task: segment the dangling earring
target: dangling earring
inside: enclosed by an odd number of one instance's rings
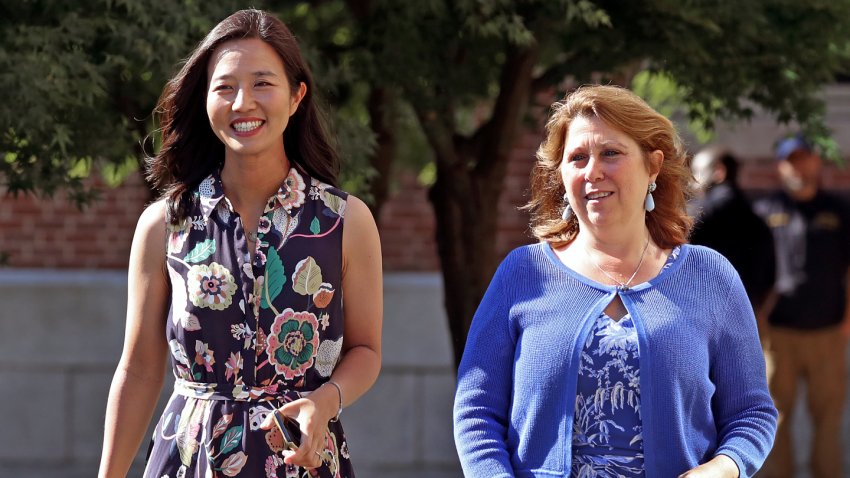
[[[652,212],[655,208],[655,203],[652,194],[657,188],[655,181],[649,184],[646,197],[645,198],[645,204],[644,204],[646,212]]]
[[[562,214],[562,220],[569,222],[574,215],[573,211],[568,201],[568,195],[565,193],[563,197],[564,208]]]

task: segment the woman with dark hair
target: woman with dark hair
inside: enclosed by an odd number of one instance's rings
[[[753,312],[737,273],[721,255],[707,248],[685,244],[692,223],[685,209],[690,175],[685,151],[672,123],[626,89],[608,86],[581,87],[555,106],[531,181],[531,228],[540,243],[515,249],[501,264],[473,320],[459,371],[455,405],[455,439],[466,476],[661,477],[746,477],[756,472],[773,444],[777,414],[767,389],[764,365]]]
[[[149,178],[164,194],[141,214],[130,256],[128,310],[124,350],[110,389],[100,477],[125,476],[142,440],[163,383],[162,371],[168,354],[175,379],[174,391],[155,429],[144,476],[354,477],[348,446],[339,418],[341,410],[364,394],[375,383],[381,364],[382,287],[380,245],[374,220],[363,202],[337,188],[338,158],[315,106],[313,80],[294,36],[280,20],[259,10],[241,10],[222,21],[205,37],[164,90],[156,110],[162,133],[162,150],[148,162]]]

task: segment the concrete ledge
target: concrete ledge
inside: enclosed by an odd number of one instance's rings
[[[15,394],[10,397],[15,406],[0,430],[0,476],[26,476],[32,478],[71,478],[95,476],[98,467],[107,394],[122,347],[126,310],[127,272],[0,269],[0,387]],[[442,305],[442,284],[439,274],[387,273],[384,282],[383,371],[373,389],[342,414],[358,476],[382,478],[452,478],[461,476],[451,434],[451,408],[455,379],[447,324]],[[129,476],[141,476],[148,439],[141,446]],[[155,415],[156,421],[171,391],[172,381],[169,371]]]

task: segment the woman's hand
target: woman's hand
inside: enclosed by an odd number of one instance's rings
[[[299,447],[296,451],[286,450],[282,452],[285,463],[306,468],[318,468],[323,464],[322,457],[325,453],[325,448],[328,430],[328,423],[331,418],[335,417],[338,410],[338,394],[334,386],[322,386],[307,396],[283,405],[279,409],[282,414],[295,420],[298,424],[301,434]],[[264,429],[269,429],[276,426],[272,414],[260,425]]]
[[[732,459],[725,455],[720,454],[716,456],[708,462],[698,466],[678,476],[678,478],[739,478],[739,471],[737,465]]]

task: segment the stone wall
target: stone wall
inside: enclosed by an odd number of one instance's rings
[[[111,378],[122,349],[126,304],[126,271],[92,272],[0,269],[0,385],[4,415],[0,432],[0,477],[59,478],[88,478],[96,475],[101,448],[105,406]],[[374,388],[344,412],[343,417],[359,476],[382,478],[449,478],[461,476],[451,431],[451,407],[455,380],[440,281],[436,273],[418,274],[393,273],[385,275],[385,317],[383,339],[383,370]],[[141,476],[145,443],[129,476]],[[171,388],[170,379],[164,388],[158,410],[163,407]]]

